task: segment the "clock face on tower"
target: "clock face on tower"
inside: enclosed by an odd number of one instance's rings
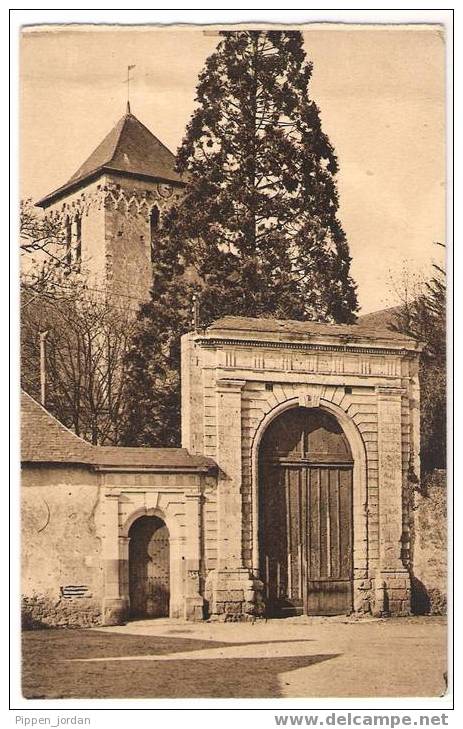
[[[168,198],[172,196],[173,190],[173,186],[169,184],[163,183],[159,183],[157,187],[158,192],[161,198]]]

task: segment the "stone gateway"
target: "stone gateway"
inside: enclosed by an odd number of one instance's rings
[[[133,617],[238,620],[275,615],[364,613],[402,615],[410,613],[410,564],[409,541],[412,482],[419,474],[419,418],[418,347],[414,341],[392,331],[373,331],[364,326],[227,317],[182,338],[182,449],[93,447],[70,432],[27,395],[23,394],[22,436],[23,498],[23,604],[27,620],[36,624],[67,625],[116,624]]]

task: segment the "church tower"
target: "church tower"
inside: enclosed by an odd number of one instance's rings
[[[66,242],[65,258],[70,267],[88,276],[89,285],[93,290],[121,298],[128,308],[136,310],[140,304],[148,299],[152,280],[152,263],[156,256],[156,238],[162,216],[171,205],[181,197],[184,184],[175,169],[175,156],[132,114],[128,102],[126,113],[75,173],[68,182],[36,203],[50,215],[62,221]]]

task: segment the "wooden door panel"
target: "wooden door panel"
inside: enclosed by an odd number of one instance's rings
[[[286,513],[287,518],[288,544],[288,568],[290,568],[288,593],[291,603],[296,607],[302,607],[301,560],[302,562],[301,543],[301,488],[300,479],[301,473],[300,469],[292,468],[286,469],[286,477],[288,492],[288,507]]]
[[[340,549],[341,561],[340,577],[346,579],[352,579],[353,575],[352,552],[353,545],[352,542],[353,524],[352,509],[352,470],[345,469],[339,471],[340,511],[340,537],[341,545]]]
[[[329,577],[333,579],[339,578],[341,574],[341,556],[342,552],[341,539],[341,520],[337,516],[340,512],[339,469],[333,469],[329,471],[329,510],[331,515],[330,552]]]
[[[352,605],[352,589],[350,581],[324,581],[310,581],[308,585],[308,590],[306,614],[311,615],[335,615],[344,614],[350,612]]]
[[[307,614],[337,614],[352,611],[352,472],[351,468],[310,468],[311,497],[310,501],[312,512],[310,535],[309,571],[307,589]]]
[[[129,549],[129,578],[130,612],[133,617],[163,617],[169,615],[170,582],[169,569],[169,533],[165,524],[156,517],[141,517],[132,526],[129,533],[130,538]]]
[[[328,578],[328,564],[330,556],[328,552],[328,543],[329,535],[328,520],[330,516],[327,501],[329,478],[327,469],[317,469],[319,474],[320,486],[319,501],[318,505],[319,513],[319,521],[320,569],[318,577],[323,578]],[[312,579],[315,575],[309,577]]]
[[[259,534],[260,562],[269,612],[284,615],[305,612],[309,614],[338,614],[352,610],[352,528],[352,463],[349,445],[341,429],[331,416],[311,410],[297,410],[292,421],[288,412],[271,426],[263,442],[260,460],[260,481]]]
[[[262,529],[266,539],[261,541],[261,563],[263,567],[263,575],[266,588],[266,599],[273,612],[283,610],[293,610],[292,599],[292,566],[291,562],[292,546],[294,539],[294,532],[287,519],[291,488],[286,471],[271,466],[265,471],[267,505],[261,516]]]
[[[155,531],[148,545],[148,560],[146,613],[150,617],[161,617],[169,615],[169,535],[167,527],[164,525]]]

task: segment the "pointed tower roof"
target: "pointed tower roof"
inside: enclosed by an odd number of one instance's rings
[[[127,103],[127,112],[68,181],[68,182],[40,200],[36,204],[41,207],[45,208],[58,199],[76,190],[106,172],[119,174],[123,176],[154,180],[181,185],[183,184],[181,177],[175,170],[175,155],[164,145],[131,113],[129,103]]]

